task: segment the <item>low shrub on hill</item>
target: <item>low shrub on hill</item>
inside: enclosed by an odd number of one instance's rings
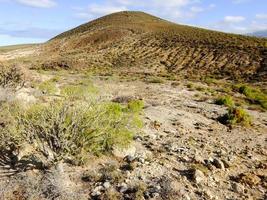
[[[34,104],[25,108],[19,105],[14,106],[9,104],[0,105],[2,112],[0,118],[0,150],[14,148],[19,150],[21,144],[26,144],[31,147],[39,154],[46,158],[47,162],[52,163],[71,158],[79,163],[83,163],[90,154],[98,155],[111,152],[114,147],[125,147],[130,144],[136,129],[140,128],[142,125],[139,115],[144,105],[140,102],[131,102],[125,106],[117,103],[105,102],[81,102],[76,104],[66,100],[59,100],[46,104]]]
[[[14,87],[21,86],[24,84],[25,78],[23,73],[21,69],[16,66],[5,66],[2,64],[0,64],[0,86],[5,88],[8,87]]]
[[[229,107],[228,109],[228,113],[224,115],[224,116],[219,119],[223,124],[230,125],[238,125],[238,124],[246,126],[250,126],[252,122],[251,119],[250,115],[243,109],[239,107]]]
[[[251,103],[255,104],[259,104],[263,109],[267,109],[267,94],[260,90],[260,89],[249,87],[251,86],[243,85],[239,85],[241,86],[237,86],[237,88],[240,93],[245,95]]]
[[[220,97],[215,100],[215,104],[220,105],[224,105],[229,107],[233,107],[234,106],[234,102],[232,98],[233,97],[227,96],[222,96],[224,97]]]

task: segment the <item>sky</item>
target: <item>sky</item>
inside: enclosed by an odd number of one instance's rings
[[[189,25],[216,30],[241,34],[264,30],[267,30],[267,0],[0,0],[0,46],[17,44],[34,43],[40,43],[46,41],[60,33],[97,18],[101,16],[115,12],[127,10],[142,11],[149,13],[176,23]]]

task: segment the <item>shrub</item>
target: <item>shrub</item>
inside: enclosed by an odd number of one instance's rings
[[[219,119],[223,124],[234,125],[240,124],[246,126],[252,125],[251,124],[251,118],[249,114],[243,109],[238,107],[229,107],[228,109],[228,113]]]
[[[215,104],[220,105],[224,105],[229,107],[233,107],[234,106],[234,102],[232,98],[233,97],[227,96],[223,96],[225,97],[220,97],[215,100]]]
[[[240,85],[242,86],[237,86],[238,90],[241,94],[243,94],[248,98],[251,103],[255,104],[259,104],[262,108],[267,109],[267,94],[258,89],[250,87],[246,85]]]
[[[5,88],[6,87],[12,87],[23,86],[25,77],[24,76],[23,72],[17,67],[16,66],[8,67],[0,65],[0,86]]]
[[[13,110],[8,106],[5,108],[5,112],[12,119],[12,123],[5,123],[5,127],[0,129],[1,142],[5,144],[11,143],[19,148],[19,144],[30,144],[37,152],[46,157],[48,162],[52,163],[71,158],[82,163],[86,160],[86,155],[90,153],[97,155],[110,152],[115,147],[126,147],[131,141],[135,131],[140,125],[140,119],[137,120],[138,113],[137,109],[129,109],[131,105],[123,106],[119,104],[107,102],[97,103],[83,103],[75,104],[64,101],[56,101],[49,104],[34,104],[27,108],[19,107],[19,109]],[[1,145],[1,148],[7,148],[9,147]]]
[[[9,104],[5,103],[1,103],[0,106],[0,111],[1,109],[0,116],[0,151],[2,151],[4,149],[8,150],[14,147],[19,145],[20,137],[20,136],[18,133],[16,125],[16,121],[15,117],[18,113],[18,104],[14,103]]]
[[[73,100],[81,100],[85,99],[91,95],[89,94],[96,94],[98,91],[99,90],[95,87],[94,87],[92,83],[87,81],[82,81],[84,82],[80,82],[80,84],[76,85],[68,85],[64,86],[61,90],[61,94],[67,98],[69,98]]]

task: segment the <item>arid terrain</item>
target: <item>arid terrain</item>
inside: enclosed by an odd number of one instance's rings
[[[226,34],[176,25],[146,14],[124,12],[105,17],[62,34],[43,45],[20,47],[0,51],[1,76],[0,99],[0,200],[74,199],[128,199],[213,200],[237,200],[241,199],[262,200],[267,199],[267,121],[266,40],[257,38]],[[126,24],[117,25],[125,14],[127,18]],[[150,24],[152,27],[143,27],[142,23]]]

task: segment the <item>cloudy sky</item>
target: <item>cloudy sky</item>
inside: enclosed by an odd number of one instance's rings
[[[185,24],[228,32],[239,33],[248,33],[256,31],[267,30],[267,0],[0,0],[0,45],[7,45],[25,43],[33,43],[46,41],[59,33],[96,18],[110,13],[125,10],[135,10],[144,11],[180,24]]]

